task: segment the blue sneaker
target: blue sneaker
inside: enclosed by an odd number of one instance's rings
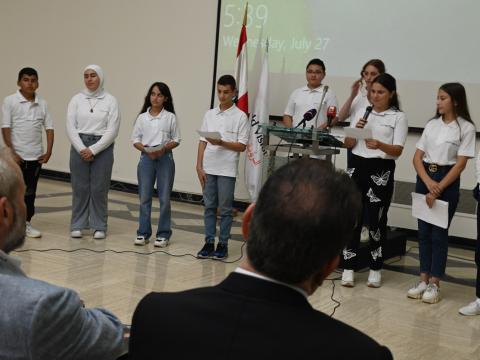
[[[197,253],[197,258],[201,258],[203,259],[212,257],[214,253],[214,243],[205,243],[201,250]]]
[[[228,245],[224,243],[221,243],[219,242],[215,251],[213,254],[213,258],[218,260],[227,258],[228,256]]]

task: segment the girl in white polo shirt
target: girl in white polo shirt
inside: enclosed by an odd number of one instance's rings
[[[416,192],[426,195],[426,202],[430,208],[437,198],[448,202],[448,222],[449,226],[454,214],[459,200],[460,174],[464,169],[469,158],[475,157],[475,129],[469,113],[465,89],[460,83],[446,83],[439,88],[437,98],[437,111],[435,117],[427,123],[420,139],[416,145],[417,149],[414,156],[413,163],[417,173]],[[418,231],[420,266],[420,279],[407,293],[408,298],[421,299],[427,303],[436,303],[441,299],[439,286],[440,280],[445,272],[448,248],[448,230],[428,223],[418,219]]]
[[[385,73],[385,65],[381,59],[371,59],[364,64],[360,73],[361,78],[353,83],[351,87],[351,92],[349,97],[344,104],[341,109],[338,116],[340,122],[343,122],[353,115],[360,113],[365,113],[367,107],[372,105],[371,104],[368,98],[368,92],[372,82],[378,75]],[[369,232],[368,225],[366,222],[366,212],[364,212],[363,226],[361,232],[361,241],[369,241]],[[347,149],[347,167],[351,168],[350,164],[352,157],[351,149]]]
[[[145,245],[152,234],[151,216],[152,197],[156,181],[160,209],[160,213],[154,246],[159,247],[166,247],[169,243],[172,234],[171,225],[171,216],[170,195],[172,190],[175,172],[175,167],[172,150],[180,144],[180,130],[176,119],[172,96],[169,88],[165,83],[156,82],[150,86],[140,113],[136,120],[132,135],[133,146],[141,152],[140,158],[137,169],[137,173],[140,202],[139,225],[134,243],[136,245]]]
[[[408,131],[408,126],[405,114],[400,111],[398,97],[396,91],[396,81],[391,75],[384,73],[374,79],[369,90],[369,99],[373,107],[373,111],[367,120],[361,118],[366,109],[362,109],[352,116],[351,127],[371,129],[372,133],[372,139],[358,140],[351,138],[345,138],[345,146],[352,149],[352,157],[351,166],[347,171],[357,185],[361,193],[370,233],[370,271],[367,283],[368,287],[381,287],[381,275],[380,271],[383,265],[383,248],[386,237],[387,223],[387,215],[394,187],[395,160],[401,155]],[[353,237],[344,251],[344,269],[341,285],[349,287],[354,286],[354,277],[353,270],[356,266],[361,226],[355,229]]]

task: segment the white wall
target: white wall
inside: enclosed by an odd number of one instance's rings
[[[184,0],[169,1],[165,0],[17,0],[0,2],[0,44],[1,48],[0,87],[0,98],[15,92],[18,70],[26,65],[38,69],[40,84],[39,92],[48,102],[54,119],[56,134],[53,157],[44,168],[68,172],[69,144],[65,132],[65,114],[69,99],[83,87],[83,70],[86,65],[94,63],[103,67],[105,74],[105,89],[117,97],[121,108],[122,122],[119,136],[115,144],[115,161],[112,178],[136,184],[136,168],[139,152],[133,148],[129,140],[133,123],[143,103],[143,99],[151,83],[155,81],[164,81],[170,86],[182,131],[182,145],[174,151],[176,166],[175,190],[189,192],[200,192],[195,169],[197,137],[195,129],[199,127],[204,113],[210,106],[216,26],[217,0],[192,1]]]

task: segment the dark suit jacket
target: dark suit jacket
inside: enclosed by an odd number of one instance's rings
[[[393,359],[390,351],[359,331],[312,308],[304,296],[291,288],[264,280],[237,273],[232,273],[218,286],[195,289],[177,293],[151,293],[140,302],[133,316],[130,343],[130,354],[132,359],[192,359],[197,358],[220,359],[365,359]]]

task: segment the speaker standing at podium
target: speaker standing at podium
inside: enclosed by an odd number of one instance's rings
[[[367,284],[370,287],[381,287],[381,275],[380,271],[383,265],[383,248],[386,237],[387,221],[387,215],[394,187],[395,160],[402,154],[408,131],[408,126],[405,114],[400,111],[396,88],[396,80],[390,75],[385,73],[376,77],[369,90],[369,98],[373,107],[370,117],[364,109],[352,116],[351,127],[371,129],[373,139],[361,140],[350,138],[345,139],[345,146],[352,149],[352,159],[351,166],[347,171],[357,185],[362,195],[363,207],[367,212],[367,220],[369,227],[370,257],[370,271]],[[360,236],[361,224],[354,230],[354,236],[343,252],[345,269],[342,276],[342,286],[354,287],[354,277],[353,272],[357,258]]]
[[[311,121],[307,123],[307,127],[310,127],[316,123],[319,128],[327,128],[327,107],[334,106],[338,108],[338,101],[333,91],[327,85],[321,84],[326,75],[325,66],[322,60],[316,58],[307,63],[306,72],[307,86],[294,90],[289,99],[283,117],[283,122],[286,127],[295,127],[301,122],[305,113],[312,109],[317,110],[317,115]],[[335,125],[337,119],[333,119],[332,125]],[[322,105],[320,106],[321,101]]]

